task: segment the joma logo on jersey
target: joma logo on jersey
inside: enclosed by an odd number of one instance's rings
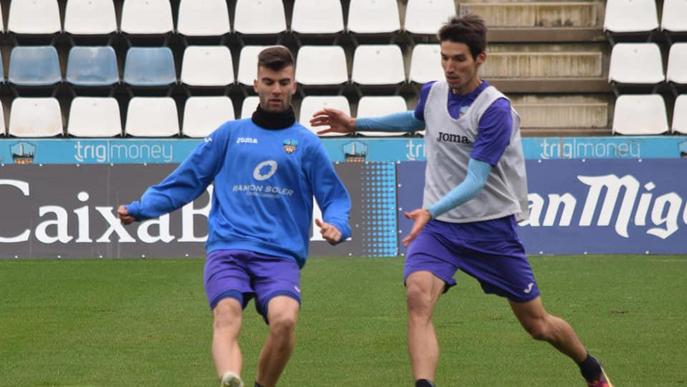
[[[239,137],[236,142],[236,144],[248,143],[251,144],[258,144],[258,140],[256,138],[244,137]]]
[[[445,142],[465,144],[471,144],[471,143],[470,139],[466,136],[455,134],[440,132],[439,131],[436,141],[441,142]]]

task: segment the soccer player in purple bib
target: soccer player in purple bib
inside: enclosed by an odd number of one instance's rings
[[[440,296],[456,283],[453,277],[458,269],[477,279],[485,293],[492,293],[507,298],[513,312],[524,328],[534,339],[546,341],[577,363],[588,386],[607,387],[611,384],[598,361],[590,355],[567,322],[548,313],[543,306],[538,288],[522,244],[517,235],[517,221],[527,217],[528,205],[525,166],[519,129],[519,118],[506,97],[479,77],[478,69],[486,60],[486,27],[480,17],[469,15],[450,19],[438,32],[445,80],[424,84],[415,110],[381,117],[354,119],[335,109],[326,109],[316,112],[310,123],[317,126],[329,126],[319,133],[365,130],[411,131],[426,129],[425,142],[427,161],[423,207],[405,214],[415,223],[403,243],[408,247],[404,271],[408,314],[408,348],[416,387],[432,387],[439,356],[439,348],[432,320],[433,309]]]
[[[269,325],[269,333],[259,357],[255,386],[271,387],[275,386],[293,350],[295,343],[295,327],[300,306],[300,271],[307,257],[314,196],[322,211],[323,220],[315,220],[324,239],[333,244],[343,241],[351,235],[349,223],[350,199],[318,137],[306,128],[297,123],[290,103],[296,88],[293,57],[286,47],[276,46],[263,50],[258,57],[258,78],[253,84],[261,102],[252,118],[226,122],[206,138],[177,169],[160,183],[147,189],[140,200],[118,208],[119,217],[124,224],[156,217],[179,208],[201,195],[214,182],[204,278],[207,297],[214,316],[212,351],[221,386],[245,386],[241,378],[242,358],[238,343],[243,309],[251,298],[255,298],[257,310]]]

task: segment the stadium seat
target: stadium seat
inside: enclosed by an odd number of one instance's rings
[[[5,32],[5,28],[3,14],[1,6],[0,9],[0,33],[4,33]],[[4,123],[3,125],[3,130],[4,128]],[[4,131],[3,132],[4,134]]]
[[[393,44],[391,45],[361,45],[357,47],[354,54],[351,79],[355,83],[361,85],[391,85],[398,84],[405,81],[405,75],[403,57],[399,46]]]
[[[430,81],[440,80],[444,79],[444,73],[441,64],[441,57],[440,46],[437,44],[416,44],[413,49],[411,59],[409,73],[409,81],[423,84]]]
[[[662,30],[670,32],[687,32],[687,14],[687,0],[664,0],[661,23]]]
[[[231,31],[227,4],[225,0],[180,0],[177,27],[178,33],[187,36],[217,36],[227,34]]]
[[[182,83],[191,86],[200,86],[204,87],[221,86],[225,86],[234,83],[233,62],[228,46],[188,46],[184,52],[180,79]]]
[[[71,84],[78,86],[110,86],[119,82],[119,75],[116,56],[114,49],[110,46],[96,46],[98,47],[75,46],[69,51],[66,75],[66,81]]]
[[[666,106],[662,96],[657,94],[648,94],[644,95],[622,95],[617,98],[613,118],[612,131],[615,134],[632,135],[654,135],[668,132],[668,126],[666,110]]]
[[[109,97],[77,97],[72,100],[69,116],[67,131],[68,135],[79,137],[112,137],[122,135],[122,130],[120,112],[119,106],[116,99]]]
[[[6,134],[6,129],[4,115],[4,107],[2,103],[0,101],[0,137],[5,136]]]
[[[171,49],[167,47],[132,47],[127,52],[124,70],[124,82],[129,85],[146,87],[151,86],[166,86],[176,82],[176,74],[173,56]]]
[[[257,65],[259,53],[269,46],[244,46],[241,50],[240,54],[237,78],[237,83],[247,86],[252,86],[257,76]]]
[[[61,32],[61,26],[58,2],[57,0],[13,0],[10,4],[8,27],[8,32],[19,34],[52,34]]]
[[[656,43],[618,43],[613,46],[610,62],[609,75],[609,82],[622,84],[653,85],[657,84],[665,80],[660,49]]]
[[[132,35],[144,35],[165,34],[173,31],[173,22],[171,5],[169,0],[125,0],[122,7],[121,24],[120,31]]]
[[[409,111],[404,98],[400,96],[365,96],[359,99],[356,116],[362,118],[381,116],[395,113]],[[366,132],[360,132],[361,135],[369,137],[375,137],[398,136],[404,135],[407,132],[364,131]]]
[[[10,55],[8,81],[14,85],[23,86],[50,86],[58,83],[62,80],[57,50],[53,46],[17,46],[12,51]]]
[[[54,98],[30,98],[18,97],[13,100],[11,108],[8,134],[17,137],[51,137],[63,135],[62,116],[58,101]]]
[[[406,31],[415,34],[427,34],[432,35],[436,34],[439,29],[448,19],[456,14],[456,9],[454,0],[408,0],[405,17],[405,23],[404,27]]]
[[[343,14],[340,0],[295,0],[291,25],[291,31],[303,34],[330,34],[340,32],[344,30]]]
[[[240,118],[242,119],[246,118],[250,118],[257,108],[259,104],[259,96],[248,96],[243,99],[242,104],[241,110],[241,114]]]
[[[243,34],[276,34],[286,30],[286,21],[284,7],[282,0],[237,0],[235,10],[234,31]]]
[[[397,0],[351,0],[349,7],[347,30],[354,33],[368,34],[385,33],[390,33],[400,30],[400,20]]]
[[[657,29],[659,25],[655,0],[607,0],[606,5],[604,23],[604,30],[613,33],[628,33],[649,32]]]
[[[189,137],[200,138],[205,137],[215,130],[226,121],[233,120],[235,116],[232,100],[225,96],[212,96],[210,97],[192,97],[187,100],[185,105],[182,129],[184,135]]]
[[[674,133],[687,134],[687,95],[679,95],[676,99],[674,108],[672,126],[672,132]]]
[[[64,28],[65,32],[77,35],[106,35],[117,31],[117,24],[114,4],[112,0],[69,0],[66,5]]]
[[[669,82],[685,85],[687,85],[687,43],[673,43],[670,48],[668,60],[666,79]]]
[[[179,135],[178,111],[174,100],[170,97],[134,97],[129,102],[125,127],[125,134],[137,137],[170,137]]]
[[[348,81],[348,73],[345,52],[341,46],[302,46],[298,51],[295,77],[297,82],[303,85],[309,86],[314,85],[339,85]]]
[[[301,102],[299,118],[299,122],[314,133],[324,128],[313,128],[309,122],[314,113],[325,107],[335,108],[341,110],[350,115],[350,105],[345,96],[306,96]],[[341,133],[329,133],[322,136],[328,137],[335,136],[341,136],[346,135]]]

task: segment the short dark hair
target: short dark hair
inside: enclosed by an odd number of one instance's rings
[[[283,46],[272,46],[261,51],[258,56],[258,67],[262,66],[275,71],[279,71],[289,66],[293,66],[294,62],[293,56],[290,50]]]
[[[487,41],[486,36],[487,32],[487,28],[483,19],[475,14],[468,14],[461,17],[455,16],[449,19],[448,22],[441,27],[438,33],[439,42],[448,41],[467,44],[474,59],[481,53],[485,51]]]

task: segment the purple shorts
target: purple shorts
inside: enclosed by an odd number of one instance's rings
[[[450,223],[433,220],[426,225],[421,233],[408,247],[404,270],[404,282],[412,272],[428,271],[445,282],[447,290],[457,284],[453,277],[458,269],[478,280],[484,292],[498,295],[516,302],[525,302],[535,299],[540,294],[531,268],[521,242],[517,239],[495,240],[465,240]]]
[[[277,296],[288,296],[301,303],[300,290],[300,269],[295,260],[270,256],[243,250],[219,250],[212,252],[207,256],[204,273],[205,290],[210,308],[214,309],[223,298],[234,298],[245,308],[251,298],[256,297],[256,309],[267,322],[267,307],[270,300]]]

